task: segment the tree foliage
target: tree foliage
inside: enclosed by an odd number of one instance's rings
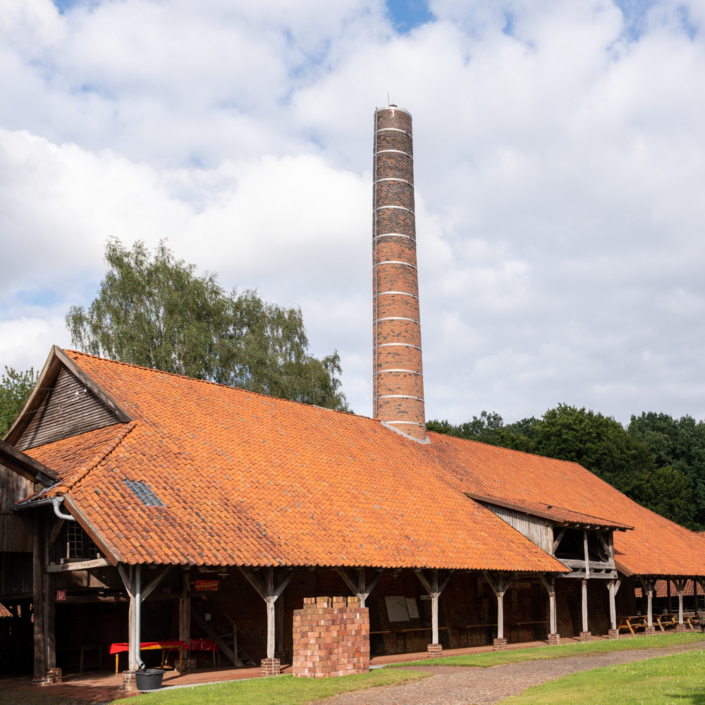
[[[198,274],[195,267],[175,258],[163,241],[152,256],[142,241],[127,249],[116,239],[107,243],[105,256],[109,268],[97,296],[88,308],[73,305],[65,318],[73,344],[84,351],[112,359],[238,387],[279,397],[336,409],[347,410],[345,396],[340,390],[341,365],[337,351],[321,359],[310,354],[301,310],[297,307],[287,308],[265,302],[252,290],[226,292],[212,273]]]
[[[5,374],[0,376],[0,439],[6,434],[27,399],[35,384],[38,376],[32,367],[26,371],[19,372],[12,368],[5,367]]]
[[[500,414],[484,412],[470,422],[454,425],[444,421],[431,421],[426,425],[429,429],[494,445],[578,463],[644,506],[690,529],[699,530],[705,527],[705,424],[687,417],[677,420],[667,415],[651,413],[632,418],[627,429],[614,419],[595,412],[566,405],[560,405],[547,411],[540,419],[528,418],[513,424],[505,425]]]

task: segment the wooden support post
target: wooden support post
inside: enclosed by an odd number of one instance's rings
[[[582,579],[582,622],[583,630],[581,634],[581,638],[589,638],[590,634],[589,633],[588,606],[588,583],[587,579]],[[582,636],[586,634],[586,637]]]
[[[679,607],[679,618],[678,620],[679,628],[682,629],[684,624],[683,618],[684,604],[684,593],[685,587],[687,580],[679,580],[675,582],[678,595]]]
[[[555,576],[551,575],[548,576],[540,575],[541,581],[548,593],[549,599],[549,643],[558,643],[556,598],[555,587]]]
[[[431,571],[431,576],[427,577],[422,570],[414,570],[415,573],[431,598],[432,606],[432,642],[429,646],[429,655],[437,656],[443,654],[440,646],[438,610],[439,610],[439,598],[448,583],[453,571],[449,571],[446,575],[445,579],[439,585],[439,571],[435,569]]]
[[[502,650],[506,649],[507,643],[504,634],[504,607],[503,602],[505,593],[511,583],[512,576],[505,577],[500,574],[494,577],[488,572],[484,572],[484,576],[497,598],[497,638],[494,643],[495,650]]]
[[[654,580],[650,578],[639,577],[642,587],[643,596],[646,597],[646,602],[647,622],[645,630],[646,635],[655,633],[655,629],[653,626],[653,596]]]
[[[357,596],[359,600],[361,609],[366,606],[366,600],[382,576],[384,571],[378,569],[376,575],[369,584],[366,584],[365,567],[358,567],[357,572],[357,583],[353,578],[345,567],[337,567],[336,570],[353,594]]]
[[[133,671],[138,670],[139,666],[137,662],[137,652],[138,646],[136,643],[136,606],[134,576],[134,566],[126,566],[119,563],[118,570],[129,598],[128,635],[128,670]]]
[[[35,510],[34,517],[33,552],[32,570],[33,574],[33,622],[34,644],[34,682],[41,682],[46,676],[45,612],[43,571],[45,532],[44,515],[41,510]]]
[[[57,519],[52,523],[46,523],[45,531],[43,566],[44,570],[43,583],[43,590],[45,602],[45,619],[44,623],[45,643],[45,665],[47,672],[56,668],[56,646],[55,623],[55,576],[45,571],[51,562],[52,546],[53,541],[51,535],[56,524],[63,524],[62,520]]]
[[[617,629],[616,602],[615,581],[611,580],[608,584],[609,602],[610,622],[611,628],[613,631]]]
[[[590,579],[589,551],[588,548],[588,535],[587,530],[583,530],[584,557],[585,567],[585,575],[586,579]],[[587,628],[584,628],[584,631],[587,631]]]
[[[183,572],[182,577],[183,581],[182,588],[182,593],[179,602],[179,640],[185,642],[190,645],[191,602],[189,595],[189,589],[190,577],[188,573]]]
[[[274,567],[264,568],[265,580],[263,581],[248,568],[240,567],[242,573],[266,603],[267,619],[267,657],[262,663],[263,675],[279,675],[280,662],[275,658],[276,626],[275,604],[294,575],[293,569],[288,573],[276,588],[274,584]]]

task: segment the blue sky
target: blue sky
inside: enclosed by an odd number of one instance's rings
[[[219,275],[223,287],[257,288],[268,301],[301,306],[314,354],[341,353],[344,389],[356,413],[371,412],[370,290],[371,126],[374,108],[390,97],[414,115],[417,232],[428,417],[463,421],[484,410],[500,412],[507,421],[540,414],[561,402],[593,408],[628,422],[631,413],[654,410],[705,418],[705,244],[701,233],[705,216],[705,7],[695,0],[606,1],[436,0],[433,4],[375,0],[259,0],[255,3],[122,0],[111,2],[58,0],[67,13],[57,16],[48,2],[4,1],[0,37],[0,238],[0,366],[41,367],[51,344],[71,345],[63,320],[70,304],[89,304],[104,273],[103,250],[108,237],[155,246],[165,237],[177,256]]]

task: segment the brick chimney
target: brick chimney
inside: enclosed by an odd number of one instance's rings
[[[419,310],[414,201],[412,117],[407,111],[392,105],[375,111],[373,186],[373,416],[400,432],[422,442],[426,441],[421,335]]]

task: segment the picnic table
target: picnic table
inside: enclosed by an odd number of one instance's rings
[[[647,624],[647,615],[636,615],[634,616],[625,616],[619,618],[618,631],[629,629],[632,635],[635,635],[635,629],[646,628]],[[678,624],[678,614],[664,613],[666,614],[657,614],[653,616],[652,621],[653,625],[659,627],[662,632],[666,632],[666,627],[674,626]],[[688,625],[690,629],[694,631],[694,622],[700,623],[699,618],[694,614],[684,614],[684,624]]]
[[[140,651],[153,650],[162,650],[162,665],[163,667],[169,651],[179,651],[179,667],[182,671],[183,661],[183,651],[189,649],[189,645],[185,641],[173,640],[167,640],[165,641],[141,642],[140,647]],[[110,655],[115,654],[115,660],[116,676],[119,672],[119,654],[125,652],[129,652],[129,643],[113,643],[110,647]]]

